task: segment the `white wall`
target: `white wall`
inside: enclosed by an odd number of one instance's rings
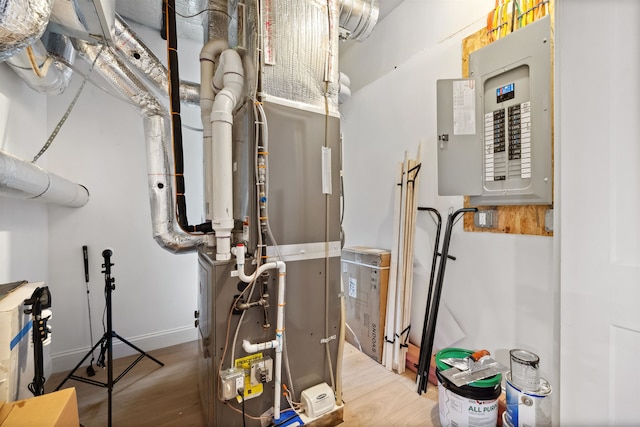
[[[405,150],[415,157],[419,141],[423,141],[423,163],[418,201],[419,205],[438,208],[445,221],[449,209],[462,208],[462,197],[438,197],[437,192],[436,113],[435,90],[437,79],[461,77],[461,40],[486,25],[486,14],[495,6],[493,1],[445,1],[427,2],[406,0],[380,23],[366,42],[351,47],[341,54],[341,70],[351,78],[354,95],[343,105],[344,165],[346,203],[344,226],[346,233],[346,246],[361,245],[390,248],[392,237],[393,197],[396,163],[402,161]],[[540,355],[542,376],[555,383],[558,377],[552,372],[554,353],[553,238],[528,236],[463,232],[461,221],[454,229],[449,253],[458,259],[447,263],[442,300],[466,335],[465,339],[449,344],[469,348],[486,348],[508,364],[508,349],[526,348]],[[416,345],[420,344],[431,262],[435,226],[425,212],[418,215],[410,340]]]
[[[0,284],[22,280],[34,282],[46,280],[48,275],[47,252],[48,240],[47,207],[42,204],[18,199],[0,198]],[[47,97],[39,94],[28,88],[6,64],[0,62],[0,150],[10,153],[21,158],[31,160],[38,152],[46,139],[46,119]],[[38,164],[46,168],[46,159],[42,159]]]
[[[116,287],[113,297],[114,331],[146,351],[196,339],[197,333],[193,323],[193,313],[196,307],[197,275],[197,258],[195,254],[175,255],[161,248],[152,238],[146,170],[146,157],[142,118],[135,108],[88,83],[68,119],[47,153],[39,163],[64,177],[85,185],[90,191],[90,201],[85,207],[74,209],[0,198],[0,282],[22,279],[46,281],[51,290],[54,314],[51,352],[55,371],[72,368],[91,347],[81,246],[89,246],[91,300],[94,343],[103,335],[102,320],[104,304],[104,283],[102,250],[113,248],[112,271]],[[13,154],[30,159],[36,154],[58,122],[80,86],[82,77],[76,73],[64,94],[49,99],[30,90],[4,65],[0,64],[1,105],[9,105],[8,127],[3,148]],[[184,143],[190,163],[185,164],[190,223],[201,223],[202,203],[202,166],[196,153],[200,149],[201,133],[184,129]],[[199,43],[182,39],[179,43],[181,78],[193,81],[199,80]],[[165,43],[156,32],[134,24],[133,28],[164,62],[166,58]],[[200,128],[199,109],[183,106],[183,123]],[[115,340],[114,356],[131,353],[131,349]]]
[[[113,248],[112,276],[116,279],[113,306],[114,329],[123,337],[146,350],[162,347],[195,339],[197,335],[193,323],[193,313],[196,307],[197,273],[197,256],[193,254],[175,255],[161,248],[152,238],[146,170],[146,157],[142,118],[135,108],[109,95],[92,85],[87,85],[75,108],[50,151],[49,162],[65,172],[68,178],[80,182],[89,189],[91,197],[88,206],[75,210],[51,206],[49,217],[49,280],[55,287],[57,294],[56,335],[52,351],[56,370],[68,367],[70,361],[79,361],[79,356],[88,350],[89,339],[87,309],[81,247],[87,244],[90,254],[90,280],[94,341],[101,336],[104,278],[101,273],[102,251],[106,248]],[[201,165],[195,158],[185,168],[190,186],[186,191],[190,196],[190,220],[199,222],[202,203]],[[179,45],[181,57],[181,78],[197,82],[199,76],[198,46],[195,42],[181,40]],[[72,86],[61,96],[51,100],[48,112],[48,128],[52,129],[74,95],[82,79],[76,75]],[[137,25],[131,26],[164,62],[166,58],[165,45],[158,33]],[[199,148],[200,133],[184,130],[184,144],[191,150]],[[198,126],[199,114],[190,114],[194,108],[183,107],[185,111],[184,123]],[[121,345],[113,352],[118,356],[130,348]]]
[[[640,227],[637,220],[640,207],[640,149],[638,143],[640,132],[640,85],[637,78],[640,73],[640,30],[636,24],[640,13],[640,3],[634,0],[590,1],[565,0],[558,3],[557,16],[556,111],[557,159],[560,163],[561,221],[561,406],[560,425],[597,425],[628,426],[640,424],[638,413],[640,374],[635,367],[640,349]],[[593,28],[605,29],[594,34]]]

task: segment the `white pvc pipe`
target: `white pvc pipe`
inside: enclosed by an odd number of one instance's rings
[[[234,226],[233,207],[232,142],[233,111],[240,103],[243,97],[244,83],[244,76],[241,58],[235,50],[227,49],[220,56],[220,63],[216,71],[213,81],[222,83],[223,89],[215,96],[211,113],[212,150],[211,155],[213,170],[212,198],[213,202],[212,217],[212,224],[216,237],[216,261],[229,260],[231,256],[230,250],[231,232]]]
[[[239,244],[232,250],[236,258],[237,269],[236,273],[242,281],[248,283],[252,281],[268,269],[278,269],[278,286],[277,303],[276,326],[276,339],[266,343],[256,344],[247,343],[250,349],[257,348],[268,343],[273,343],[276,352],[274,380],[274,420],[280,419],[280,397],[281,381],[282,359],[283,344],[284,322],[285,290],[286,264],[282,261],[271,262],[261,265],[252,275],[246,275],[244,271],[244,264],[246,249],[243,244]],[[254,353],[260,350],[251,352],[246,349],[243,342],[243,347],[247,353]]]
[[[82,207],[89,201],[89,192],[84,186],[75,183],[49,172],[34,164],[0,150],[0,196],[28,199],[71,207]]]
[[[204,169],[204,189],[205,219],[211,221],[212,219],[212,207],[213,203],[212,196],[213,171],[212,162],[212,131],[210,118],[215,95],[213,91],[211,81],[212,83],[216,61],[221,53],[229,48],[227,40],[215,39],[217,40],[211,40],[204,45],[200,54],[200,74],[201,78],[200,93],[200,99],[201,119],[203,126],[203,147]],[[209,243],[213,247],[213,241]]]
[[[247,340],[243,340],[243,348],[246,353],[252,354],[261,351],[274,348],[278,348],[280,344],[278,340],[274,340],[268,341],[262,343],[258,343],[252,344]]]

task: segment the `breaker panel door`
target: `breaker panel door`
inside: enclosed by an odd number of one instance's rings
[[[482,193],[482,150],[481,141],[478,135],[478,129],[482,128],[479,118],[480,92],[475,79],[448,79],[437,81],[437,103],[438,107],[437,116],[438,192],[441,196],[464,195],[478,195]]]

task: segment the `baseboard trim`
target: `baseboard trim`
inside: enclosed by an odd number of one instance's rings
[[[133,337],[122,337],[145,352],[188,342],[198,339],[197,329],[191,325],[187,326]],[[52,370],[54,373],[72,370],[89,351],[90,347],[85,347],[51,355],[52,365]],[[113,341],[113,357],[117,358],[129,356],[137,353],[137,351],[116,338]],[[95,353],[95,357],[98,357],[99,348]],[[88,365],[90,358],[82,365]]]

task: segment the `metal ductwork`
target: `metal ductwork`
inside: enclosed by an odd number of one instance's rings
[[[145,26],[160,31],[164,23],[163,6],[163,2],[159,0],[116,0],[117,13],[122,16]],[[201,13],[208,8],[206,0],[176,0],[176,12],[183,16],[176,17],[176,23],[179,34],[183,37],[199,41],[203,41],[203,22],[205,22],[207,13]],[[224,4],[223,12],[227,10],[227,0],[217,0]]]
[[[75,58],[75,51],[68,37],[53,33],[45,33],[42,39],[46,41],[46,47],[42,40],[37,40],[31,45],[6,60],[11,69],[21,77],[29,87],[44,95],[54,95],[61,94],[68,86],[73,70],[67,65],[72,65]]]
[[[105,43],[110,44],[112,41],[111,36],[115,15],[115,0],[55,0],[51,12],[51,16],[48,28],[49,31],[93,42]]]
[[[48,172],[36,165],[7,153],[0,151],[0,196],[27,199],[71,207],[82,207],[89,201],[89,192],[85,187],[67,180],[55,174]]]
[[[340,27],[344,32],[343,36],[358,41],[363,41],[368,38],[377,22],[379,14],[378,0],[340,0],[339,13],[340,17],[339,22]]]
[[[51,12],[52,6],[52,0],[2,0],[0,3],[0,62],[24,49],[42,36],[47,26]]]
[[[89,63],[95,63],[94,70],[113,86],[117,91],[136,105],[144,120],[145,139],[147,150],[148,181],[150,197],[153,237],[160,246],[172,252],[187,252],[194,251],[205,242],[205,235],[192,235],[181,230],[177,222],[174,204],[175,190],[173,183],[173,156],[170,145],[170,122],[166,108],[151,94],[149,90],[127,67],[110,47],[95,45],[79,40],[77,46],[80,56]]]

